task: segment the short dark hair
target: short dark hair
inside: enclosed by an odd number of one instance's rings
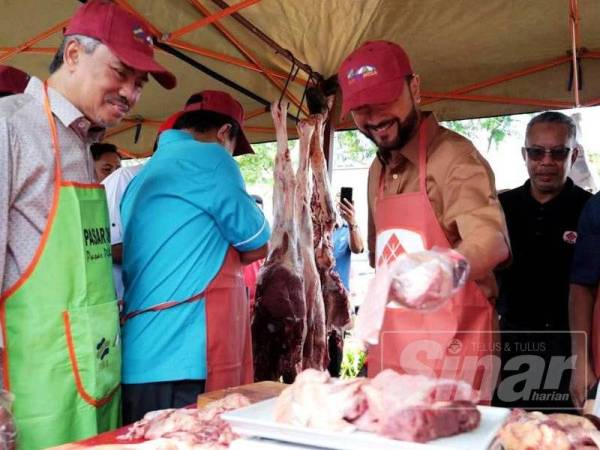
[[[108,143],[95,143],[90,146],[90,150],[94,161],[98,161],[103,154],[108,153],[116,153],[118,156],[118,151],[116,146],[112,144]]]
[[[216,129],[218,129],[227,124],[231,125],[230,134],[231,137],[237,137],[240,132],[240,126],[234,119],[229,116],[209,110],[197,110],[183,113],[175,122],[172,129],[188,129],[203,133]]]
[[[529,122],[526,129],[526,140],[528,137],[531,129],[534,125],[542,123],[556,123],[565,125],[568,129],[568,137],[577,140],[577,129],[575,121],[569,116],[563,113],[554,111],[548,111],[540,114],[532,118]]]
[[[77,41],[81,45],[82,45],[86,54],[92,54],[101,42],[94,38],[86,36],[80,35],[70,35],[64,37],[61,43],[50,64],[49,69],[50,74],[56,72],[62,65],[64,61],[64,53],[66,46],[69,42],[73,40]]]

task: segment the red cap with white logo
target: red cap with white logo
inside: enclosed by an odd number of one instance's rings
[[[171,89],[176,86],[176,79],[174,75],[154,60],[154,54],[152,36],[148,29],[140,20],[111,1],[107,0],[90,0],[79,8],[71,19],[64,36],[77,34],[94,38],[100,41],[105,45],[126,65],[137,70],[150,73],[164,88]]]
[[[345,115],[350,111],[365,105],[387,103],[397,99],[403,92],[406,77],[413,73],[408,56],[404,50],[397,44],[387,41],[370,41],[365,43],[348,56],[342,63],[338,72],[338,78],[343,97],[342,114]]]

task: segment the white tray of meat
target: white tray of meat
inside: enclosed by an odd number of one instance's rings
[[[234,432],[241,435],[262,437],[275,440],[324,448],[345,450],[384,449],[447,450],[451,449],[462,450],[485,450],[493,440],[496,434],[508,415],[509,409],[481,406],[477,407],[481,414],[481,420],[479,426],[472,431],[445,438],[441,438],[425,443],[419,443],[389,439],[382,437],[370,432],[354,431],[328,431],[312,428],[288,425],[276,422],[274,418],[274,411],[276,399],[271,399],[234,411],[223,414],[222,418],[230,423]]]

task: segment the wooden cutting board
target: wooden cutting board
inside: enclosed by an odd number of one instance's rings
[[[245,395],[249,399],[251,403],[255,403],[264,400],[278,396],[287,385],[282,383],[270,381],[264,381],[221,390],[211,392],[199,395],[197,401],[198,409],[213,401],[218,400],[232,393],[237,393]]]

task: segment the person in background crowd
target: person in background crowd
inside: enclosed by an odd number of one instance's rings
[[[96,184],[90,144],[102,139],[105,128],[117,125],[138,101],[150,73],[166,88],[174,88],[176,77],[155,62],[151,35],[143,23],[114,3],[101,0],[90,0],[76,11],[66,28],[64,38],[50,66],[51,75],[45,83],[32,76],[24,93],[0,99],[0,277],[3,311],[1,324],[4,340],[3,386],[14,394],[12,413],[16,423],[19,449],[36,450],[82,439],[116,427],[120,422],[120,385],[121,349],[118,311],[111,274],[110,242],[105,193]]]
[[[97,181],[101,182],[112,173],[121,167],[121,157],[116,146],[109,143],[93,143],[90,148],[94,162],[94,169]]]
[[[597,393],[591,388],[596,385],[600,374],[600,303],[598,299],[600,291],[600,193],[596,193],[584,206],[579,222],[570,280],[569,317],[571,332],[571,341],[572,353],[575,359],[570,386],[571,396],[576,407],[581,409],[589,395],[596,394],[596,401],[598,401]]]
[[[518,367],[509,367],[521,358],[530,358],[531,367],[538,367],[534,364],[541,356],[545,362],[539,373],[533,374],[526,383],[534,384],[539,380],[549,380],[556,375],[556,386],[544,383],[537,391],[511,384],[510,379],[500,385],[496,394],[498,406],[533,409],[560,410],[573,408],[569,393],[570,370],[555,363],[566,360],[571,356],[568,314],[569,279],[571,263],[577,237],[577,225],[582,208],[591,195],[573,182],[568,176],[578,154],[576,126],[572,118],[560,112],[545,112],[534,117],[527,126],[524,146],[521,151],[530,177],[524,185],[498,195],[506,217],[513,259],[511,266],[497,272],[500,289],[497,304],[502,334],[502,379],[520,372]]]
[[[249,311],[242,266],[265,257],[271,230],[262,212],[246,191],[240,170],[232,156],[253,152],[242,130],[243,112],[242,106],[227,93],[216,91],[203,91],[186,107],[171,129],[160,134],[157,150],[145,167],[130,183],[121,202],[121,215],[124,228],[123,251],[124,310],[123,341],[123,404],[125,422],[133,422],[152,410],[184,406],[195,402],[198,393],[253,382]]]
[[[359,254],[364,251],[364,246],[358,225],[354,216],[354,205],[345,198],[343,202],[338,203],[339,212],[343,220],[343,223],[337,223],[333,235],[333,240],[335,263],[335,269],[339,275],[347,291],[351,290],[349,286],[351,263],[351,253]]]
[[[30,78],[28,74],[14,67],[4,65],[0,65],[0,98],[7,96],[21,93],[25,90]]]
[[[493,173],[485,160],[467,139],[439,125],[433,114],[420,111],[418,105],[421,99],[420,78],[413,72],[408,56],[399,45],[387,41],[371,41],[363,44],[342,61],[338,76],[343,95],[342,116],[350,113],[358,129],[377,145],[378,153],[369,170],[368,189],[369,222],[368,245],[370,264],[375,267],[391,262],[406,251],[408,257],[414,252],[429,250],[435,246],[456,251],[455,255],[464,257],[471,267],[468,283],[464,289],[437,311],[424,313],[400,308],[387,307],[379,344],[368,348],[368,376],[373,376],[385,368],[392,368],[402,372],[442,374],[444,356],[434,357],[423,366],[416,356],[401,361],[400,356],[408,346],[427,346],[427,350],[443,356],[451,344],[453,358],[484,358],[493,352],[494,345],[492,332],[495,328],[494,300],[498,291],[492,270],[510,258],[505,221],[495,191]],[[492,385],[481,386],[474,373],[468,375],[477,388],[481,387],[483,401],[491,400]],[[446,375],[456,377],[456,371]]]

